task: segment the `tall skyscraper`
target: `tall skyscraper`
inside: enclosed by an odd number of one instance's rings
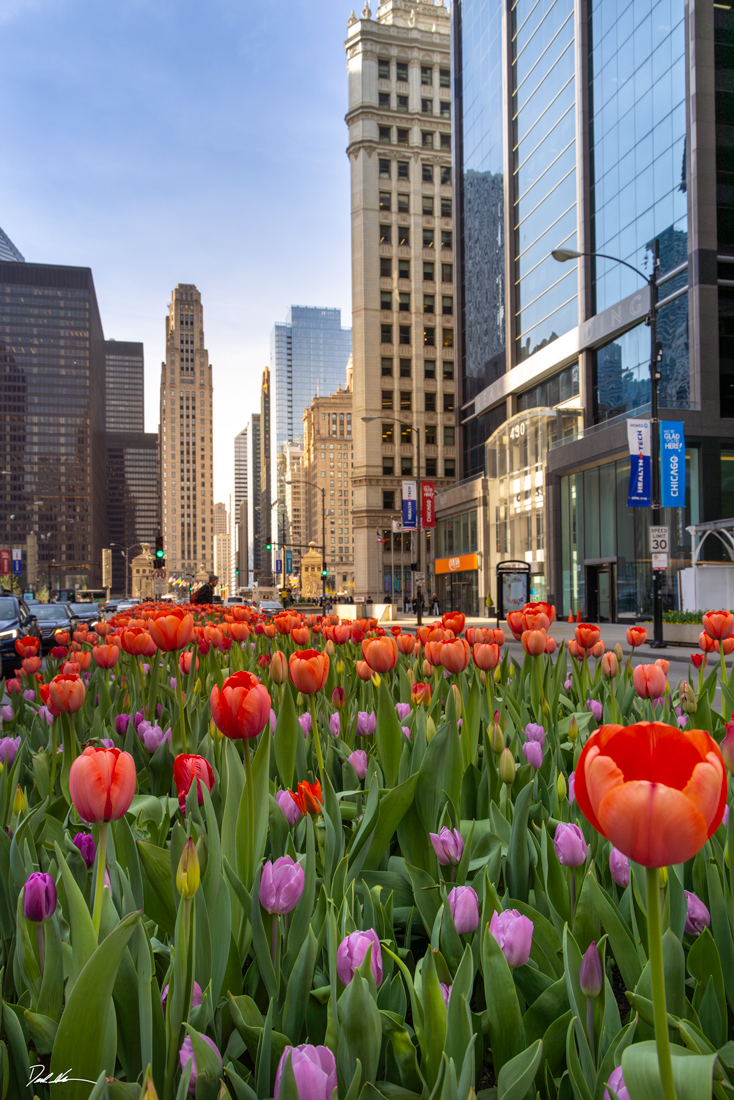
[[[0,262],[24,262],[24,258],[20,252],[0,227]]]
[[[259,584],[264,586],[271,585],[273,581],[273,555],[268,546],[272,546],[272,518],[271,509],[273,500],[271,490],[271,393],[270,370],[266,367],[263,372],[261,388],[260,443],[260,562]]]
[[[173,292],[165,325],[166,357],[161,370],[160,411],[160,442],[163,534],[168,572],[183,577],[204,579],[213,569],[213,543],[212,370],[205,344],[201,294],[193,284],[178,284]]]
[[[28,264],[17,259],[0,263],[0,422],[2,545],[9,548],[25,547],[28,536],[36,535],[38,558],[38,583],[54,588],[101,584],[101,551],[107,543],[105,464],[105,344],[92,275],[88,268]]]
[[[241,583],[245,586],[253,586],[259,578],[261,563],[261,514],[260,510],[261,498],[261,450],[260,429],[261,413],[253,413],[250,417],[247,430],[248,436],[248,475],[247,498],[247,575]]]
[[[248,559],[247,548],[248,542],[247,527],[248,453],[248,426],[235,436],[234,447],[234,484],[233,543],[232,548],[235,559],[238,583],[241,587],[247,585]]]
[[[349,91],[348,113],[352,232],[354,485],[355,594],[379,599],[390,584],[390,561],[375,537],[401,513],[401,479],[414,479],[418,473],[416,437],[420,435],[421,477],[444,487],[455,477],[453,236],[451,162],[450,18],[446,8],[419,0],[384,0],[373,19],[367,3],[360,18],[350,17],[346,45]],[[375,423],[363,423],[364,416],[376,417]],[[426,567],[427,545],[420,558]]]
[[[228,518],[226,504],[223,502],[215,502],[213,512],[213,535],[228,533]]]
[[[106,379],[106,431],[118,432],[122,431],[143,433],[144,429],[144,347],[143,343],[118,341],[111,339],[105,341]]]
[[[248,482],[248,428],[246,427],[235,436],[234,445],[234,505],[235,515],[239,514],[240,504],[246,499]]]
[[[442,601],[475,613],[489,587],[496,602],[495,567],[500,559],[521,559],[531,566],[531,598],[553,600],[561,614],[580,611],[589,621],[630,619],[651,614],[650,510],[626,505],[630,470],[626,420],[651,416],[648,276],[657,271],[660,418],[685,424],[687,483],[685,508],[663,509],[661,522],[670,528],[669,565],[663,580],[666,606],[678,606],[677,572],[692,560],[687,526],[732,515],[731,470],[734,456],[734,231],[731,151],[734,14],[726,5],[589,0],[579,7],[566,0],[553,0],[527,13],[494,0],[455,0],[453,5],[459,322],[461,483],[437,500],[438,557],[446,568]],[[468,562],[461,574],[450,570],[449,557]]]

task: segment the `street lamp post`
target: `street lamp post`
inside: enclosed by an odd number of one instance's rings
[[[421,573],[422,554],[421,509],[421,468],[420,445],[420,430],[412,425],[404,425],[402,421],[392,417],[383,417],[372,415],[366,415],[361,418],[363,422],[367,423],[379,420],[392,422],[402,427],[407,426],[416,434],[417,484],[416,497],[416,531],[418,543],[417,554],[417,572]],[[421,585],[417,584],[416,591],[417,625],[422,626],[422,600]]]
[[[662,376],[659,368],[662,357],[662,345],[657,339],[657,274],[659,266],[659,240],[655,238],[653,244],[653,259],[652,270],[649,276],[620,258],[596,252],[581,252],[570,249],[558,249],[551,252],[552,257],[559,262],[586,257],[607,259],[628,267],[648,283],[650,299],[650,311],[648,321],[650,329],[651,428],[651,491],[652,525],[660,525],[661,494],[659,452],[658,386]],[[653,640],[650,647],[663,649],[666,645],[663,639],[662,578],[660,570],[653,570]]]
[[[326,559],[325,526],[325,518],[326,514],[331,514],[331,509],[327,512],[325,508],[325,498],[326,490],[312,483],[305,479],[292,479],[285,484],[291,485],[295,483],[300,483],[310,488],[312,487],[321,492],[322,498],[322,578],[322,596],[326,596],[326,577],[323,575],[327,572]]]
[[[127,600],[129,597],[129,584],[128,577],[129,573],[128,562],[129,551],[138,547],[143,547],[141,543],[132,544],[125,549],[121,549],[121,553],[125,558],[125,596]],[[109,547],[116,547],[120,545],[111,542]]]

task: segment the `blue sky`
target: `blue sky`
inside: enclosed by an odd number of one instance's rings
[[[0,0],[0,36],[2,43],[0,134],[0,224],[28,261],[91,266],[106,337],[144,341],[146,362],[146,430],[157,430],[160,365],[164,349],[164,320],[172,287],[179,282],[195,282],[203,296],[206,341],[214,369],[215,496],[227,500],[232,488],[233,438],[259,404],[260,376],[269,358],[269,333],[291,304],[342,307],[342,324],[352,325],[346,112],[347,94],[344,41],[351,0],[237,2],[229,0]]]

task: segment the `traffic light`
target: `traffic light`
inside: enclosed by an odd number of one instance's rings
[[[321,572],[321,577],[325,580],[328,575],[328,570],[324,568]]]
[[[163,536],[159,535],[156,539],[156,546],[154,564],[155,569],[165,569],[165,555],[163,541]]]
[[[266,544],[266,550],[270,551],[272,549],[272,545],[271,541],[268,541]]]

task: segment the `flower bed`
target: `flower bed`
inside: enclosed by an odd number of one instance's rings
[[[725,664],[734,617],[722,611],[704,615],[702,649],[687,680],[671,691],[664,659],[631,669],[631,649],[646,640],[644,628],[629,628],[627,650],[607,651],[597,627],[580,622],[568,647],[553,640],[553,608],[535,603],[508,615],[507,627],[524,645],[521,663],[508,655],[503,629],[468,628],[457,613],[408,635],[364,619],[351,622],[287,612],[265,622],[249,609],[150,605],[69,637],[60,633],[44,669],[34,639],[18,640],[19,673],[7,682],[0,753],[0,929],[4,961],[0,1056],[0,1096],[41,1098],[323,1100],[430,1100],[615,1099],[726,1097],[734,1084],[734,890],[729,866],[728,769],[734,766],[734,698]],[[719,685],[723,712],[713,709]]]

